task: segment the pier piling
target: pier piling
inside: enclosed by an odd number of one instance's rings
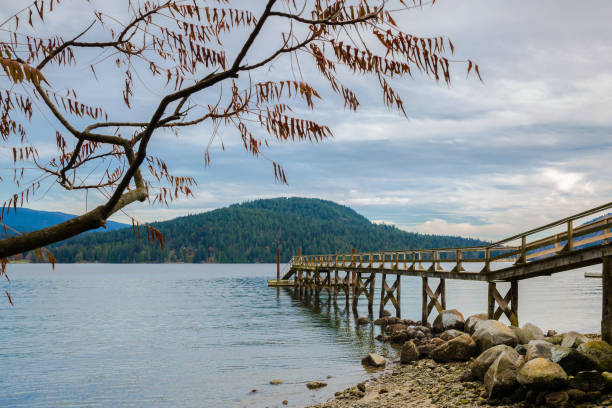
[[[602,316],[601,327],[602,339],[608,343],[612,343],[612,257],[604,257],[602,265]]]

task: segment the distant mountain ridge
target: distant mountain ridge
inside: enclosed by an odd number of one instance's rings
[[[397,249],[472,246],[486,244],[481,240],[451,236],[428,235],[403,231],[393,226],[374,224],[351,208],[329,201],[306,198],[276,198],[246,202],[203,213],[150,224],[162,232],[166,239],[164,248],[136,237],[131,227],[114,231],[91,233],[54,245],[50,248],[59,262],[97,262],[120,263],[145,262],[186,262],[190,263],[209,262],[235,263],[274,262],[277,245],[281,248],[281,261],[286,262],[301,248],[304,254],[346,252],[354,248],[360,251],[391,250]]]
[[[61,223],[76,217],[76,215],[59,212],[53,212],[31,209],[22,207],[18,207],[16,212],[11,208],[7,213],[5,212],[2,222],[6,225],[21,233],[28,232],[45,228]],[[109,231],[128,227],[128,224],[111,221],[107,221],[106,229],[100,227],[97,231]],[[8,230],[9,234],[13,231]]]

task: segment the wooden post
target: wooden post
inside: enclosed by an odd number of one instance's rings
[[[396,317],[401,318],[401,275],[397,274],[399,275],[396,275],[397,283],[397,300],[398,306],[396,309]]]
[[[371,272],[370,277],[370,283],[368,301],[368,308],[369,314],[373,314],[373,304],[375,293],[375,280],[376,274],[375,272]]]
[[[383,317],[383,313],[386,302],[385,303],[387,293],[386,288],[386,274],[382,272],[381,293],[379,307],[379,318]]]
[[[602,340],[612,344],[612,257],[604,257],[602,265],[602,317],[601,326]]]
[[[445,310],[446,310],[446,298],[445,283],[445,279],[440,279],[440,283],[439,283],[441,291],[441,301],[442,309]]]
[[[357,273],[353,270],[353,276],[355,276],[353,279],[353,290],[352,309],[355,314],[357,314],[358,303],[361,290],[360,291],[361,281],[361,273]]]
[[[428,302],[427,287],[428,283],[427,281],[428,277],[423,277],[422,280],[422,316],[421,323],[422,325],[426,325],[428,316]]]
[[[281,248],[277,247],[276,257],[277,271],[277,284],[279,284],[280,278],[280,249]]]
[[[512,280],[511,283],[511,309],[516,319],[516,321],[515,322],[511,322],[512,325],[516,325],[516,327],[519,327],[518,316],[518,298],[519,294],[518,287],[518,280]]]
[[[493,282],[489,282],[488,287],[488,317],[489,321],[494,319],[495,307],[496,302],[493,293],[494,290],[496,290],[496,284]]]

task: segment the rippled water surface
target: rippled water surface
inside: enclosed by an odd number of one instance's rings
[[[336,391],[370,376],[358,362],[365,353],[374,351],[393,357],[397,351],[376,341],[378,327],[355,328],[353,313],[347,313],[342,295],[338,296],[338,307],[331,306],[324,292],[319,300],[295,298],[291,290],[268,288],[266,282],[275,273],[275,265],[57,265],[54,271],[47,265],[10,265],[8,271],[13,283],[4,285],[12,294],[16,306],[12,307],[4,299],[0,301],[0,406],[38,407],[59,406],[268,407],[279,406],[285,398],[292,407],[328,399]],[[600,271],[595,267],[520,282],[519,320],[535,322],[544,329],[599,331],[601,312],[601,279],[584,279],[584,271]],[[465,315],[486,311],[487,284],[475,282],[447,281],[447,307],[460,309]],[[420,279],[404,277],[402,283],[402,318],[420,319]],[[330,385],[319,392],[306,390],[305,381],[324,380]],[[367,302],[362,298],[359,307],[361,315],[367,315]],[[277,386],[268,385],[273,378],[284,379],[284,384]]]

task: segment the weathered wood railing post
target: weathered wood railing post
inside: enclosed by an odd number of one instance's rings
[[[574,246],[573,237],[573,221],[569,219],[568,223],[567,232],[567,249],[568,251],[572,251]]]
[[[601,326],[602,340],[612,344],[612,257],[604,257],[602,265],[602,315]]]

